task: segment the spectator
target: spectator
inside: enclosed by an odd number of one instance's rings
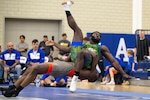
[[[127,66],[126,66],[124,70],[125,70],[125,72],[129,75],[131,71],[135,71],[135,64],[133,55],[133,53],[134,55],[133,50],[127,50],[127,54],[129,59],[128,60]],[[124,85],[129,85],[129,81],[125,78],[124,77],[123,84]]]
[[[89,38],[88,37],[84,37],[83,39],[83,43],[89,43]]]
[[[60,78],[56,78],[52,79],[52,78],[47,76],[50,76],[48,74],[44,74],[41,79],[41,86],[52,87],[66,87],[68,81],[68,77],[66,76]]]
[[[118,71],[111,65],[109,65],[105,67],[105,72],[103,80],[104,81],[100,84],[104,84],[115,85],[115,82],[114,75],[118,74]],[[124,64],[122,60],[118,58],[115,57],[115,58],[121,66],[122,67],[124,67]]]
[[[2,52],[1,44],[0,47],[0,56]]]
[[[28,45],[25,41],[25,36],[24,35],[20,35],[20,42],[16,45],[16,49],[22,54],[20,55],[26,57],[27,56],[28,46]]]
[[[35,66],[33,65],[37,64],[45,62],[44,61],[45,55],[43,51],[44,50],[42,50],[38,48],[39,44],[37,39],[34,39],[32,42],[32,49],[30,49],[27,55],[27,65]]]
[[[53,61],[53,54],[54,50],[53,46],[46,46],[46,44],[45,44],[48,40],[48,36],[46,35],[43,36],[43,41],[40,42],[39,47],[39,48],[43,50],[45,54],[45,56],[49,58],[49,61]]]
[[[2,64],[3,63],[0,63],[0,83],[3,83],[3,78],[4,70]],[[1,49],[2,49],[0,44],[0,57],[2,52]],[[1,60],[0,61],[1,62]]]
[[[135,55],[134,53],[135,61],[136,59],[138,63],[139,62],[144,60],[144,56],[150,56],[150,42],[145,36],[145,32],[144,31],[140,31],[139,36],[140,37],[137,41],[135,51]]]
[[[19,63],[20,57],[20,53],[15,49],[14,48],[14,44],[12,42],[8,42],[10,43],[7,43],[7,50],[3,51],[0,58],[1,59],[1,63],[3,63],[4,67],[4,71],[7,73],[11,72],[15,72],[16,70],[17,74],[16,73],[14,78],[17,79],[18,79],[21,73],[21,65]]]
[[[67,40],[67,35],[68,34],[64,33],[62,35],[62,40],[61,40],[57,43],[63,46],[69,47],[70,45],[70,41]],[[70,53],[65,52],[60,50],[58,56],[59,59],[61,60],[65,60],[65,57],[66,59],[69,54]]]

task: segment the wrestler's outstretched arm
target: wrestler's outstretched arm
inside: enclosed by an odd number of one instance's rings
[[[120,72],[123,76],[123,77],[128,78],[132,78],[134,77],[130,76],[124,72],[124,71],[120,65],[116,59],[115,61],[115,59],[110,52],[108,48],[104,45],[101,47],[101,52],[104,57],[113,65],[116,70]]]
[[[58,49],[63,51],[66,52],[70,53],[71,47],[69,47],[63,46],[53,41],[47,41],[46,44],[48,46],[54,46],[58,48]]]

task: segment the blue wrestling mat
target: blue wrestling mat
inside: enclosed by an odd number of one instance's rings
[[[150,100],[150,94],[146,94],[130,92],[122,92],[110,91],[98,90],[82,89],[76,89],[78,90],[74,93],[69,92],[68,88],[64,88],[48,87],[36,87],[32,85],[28,85],[23,91],[21,91],[18,97],[7,98],[1,95],[1,92],[0,95],[0,100]]]

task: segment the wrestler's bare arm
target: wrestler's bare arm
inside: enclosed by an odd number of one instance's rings
[[[93,72],[96,68],[97,63],[98,65],[98,55],[95,53],[91,51],[90,52],[90,53],[93,59],[92,58],[92,63],[91,68],[92,66],[91,72]]]
[[[116,68],[121,67],[118,62],[116,59],[115,61],[115,59],[110,52],[108,48],[104,45],[104,46],[101,47],[101,52],[104,57]]]
[[[69,47],[63,46],[53,41],[47,41],[46,44],[48,46],[54,46],[60,50],[62,50],[62,51],[70,53],[71,47]]]
[[[101,47],[101,52],[104,57],[114,66],[118,66],[121,67],[119,64],[114,58],[107,47],[104,45]]]

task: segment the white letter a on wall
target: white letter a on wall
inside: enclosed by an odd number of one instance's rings
[[[128,59],[126,52],[127,48],[126,50],[126,46],[124,38],[120,38],[120,39],[117,50],[116,55],[117,58],[120,54],[123,54],[124,55],[124,59],[122,60],[127,61]]]

